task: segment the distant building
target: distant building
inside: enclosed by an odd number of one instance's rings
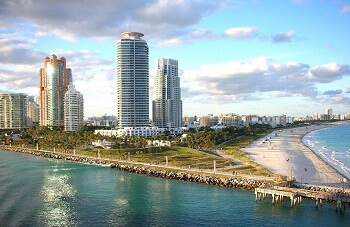
[[[219,117],[217,116],[212,115],[214,114],[209,114],[206,116],[202,116],[200,119],[200,126],[205,127],[209,126],[213,126],[219,123]]]
[[[40,69],[40,125],[44,126],[53,127],[60,127],[64,126],[64,96],[72,79],[71,69],[66,67],[66,60],[63,56],[58,60],[56,55],[51,55],[50,57],[46,57],[44,61],[44,67]]]
[[[173,59],[158,59],[157,64],[157,74],[155,78],[155,99],[153,102],[153,122],[156,127],[165,128],[178,128],[182,126],[182,105],[181,96],[180,79],[178,75],[178,61]]]
[[[117,125],[117,120],[116,116],[111,115],[113,116],[103,115],[105,116],[97,117],[90,117],[87,119],[87,123],[92,126],[112,127],[116,127]]]
[[[333,114],[333,118],[331,119],[337,120],[341,120],[341,115],[339,114]]]
[[[327,109],[325,114],[329,115],[331,120],[332,118],[333,120],[333,110],[334,109],[330,108],[328,109]]]
[[[27,104],[28,110],[27,109],[28,116],[28,120],[27,122],[29,127],[33,126],[34,125],[38,125],[40,120],[39,117],[40,108],[36,101],[34,96],[29,96],[28,99],[28,106]]]
[[[237,114],[230,113],[228,114],[222,115],[219,117],[219,121],[222,125],[230,127],[231,126],[236,126],[234,127],[242,126],[243,123],[241,117]]]
[[[259,116],[255,115],[242,115],[242,119],[244,126],[252,125],[260,123],[259,122]]]
[[[122,137],[126,136],[145,137],[151,137],[165,135],[169,134],[170,135],[176,135],[181,134],[183,133],[182,129],[178,128],[169,129],[165,128],[151,127],[125,127],[122,129],[102,130],[95,130],[95,134],[100,134],[104,136],[113,136]]]
[[[131,127],[145,127],[149,125],[149,49],[146,41],[142,39],[144,35],[138,32],[125,32],[121,34],[121,39],[117,44],[117,92],[118,116],[117,114],[118,122],[118,128]]]
[[[327,121],[331,120],[331,116],[328,114],[321,114],[320,117],[320,119],[318,120]]]
[[[190,120],[188,116],[184,116],[186,117],[183,117],[183,125],[187,125],[190,124]]]
[[[77,131],[78,127],[82,125],[83,125],[84,113],[84,104],[83,95],[78,91],[76,91],[75,86],[71,84],[69,86],[64,98],[64,130],[67,131]]]
[[[344,119],[349,120],[350,118],[350,113],[346,113],[348,114],[344,114]]]
[[[28,110],[28,99],[26,94],[20,93],[16,93],[12,94],[0,94],[0,129],[23,129],[28,128],[27,120],[28,116],[27,112]]]

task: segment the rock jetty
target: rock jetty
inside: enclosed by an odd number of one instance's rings
[[[43,157],[57,159],[67,160],[77,162],[93,164],[109,165],[112,169],[113,168],[124,171],[151,176],[177,180],[208,184],[209,185],[214,185],[224,187],[229,187],[241,189],[246,190],[253,190],[259,187],[268,187],[273,185],[268,182],[259,181],[248,179],[235,177],[231,178],[228,178],[216,176],[206,176],[198,174],[179,172],[156,169],[144,166],[139,166],[122,163],[113,162],[107,161],[102,161],[98,158],[86,157],[81,157],[76,155],[66,154],[59,154],[55,153],[23,148],[13,147],[0,145],[0,149]]]

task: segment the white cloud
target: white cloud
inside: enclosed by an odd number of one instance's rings
[[[287,42],[291,42],[292,38],[296,37],[295,36],[295,32],[293,31],[290,31],[286,32],[282,32],[277,34],[273,36],[272,41],[274,43],[280,43]]]
[[[173,38],[159,42],[159,43],[156,45],[160,47],[175,46],[180,45],[186,42],[182,39],[184,38],[178,37],[174,38]]]
[[[224,35],[226,37],[238,40],[242,40],[251,39],[256,37],[258,33],[258,28],[252,26],[250,27],[236,27],[225,30]]]
[[[296,62],[292,62],[280,63],[266,57],[259,57],[249,62],[239,62],[237,61],[220,64],[202,65],[199,70],[186,71],[182,77],[182,85],[188,96],[192,96],[205,97],[206,100],[217,101],[221,100],[223,102],[227,101],[236,102],[244,100],[254,100],[262,97],[257,97],[256,94],[264,94],[274,97],[296,97],[294,96],[314,98],[320,94],[315,87],[316,83],[323,83],[326,81],[330,82],[339,79],[343,76],[348,75],[348,65],[342,65],[334,63],[319,66],[311,67],[307,64]],[[309,77],[313,74],[313,78]]]
[[[323,95],[335,96],[336,95],[342,94],[343,90],[342,92],[342,89],[338,89],[336,90],[328,90],[324,92],[323,91]]]
[[[349,65],[343,64],[338,64],[334,62],[330,63],[324,65],[316,66],[310,69],[310,71],[305,75],[305,79],[322,83],[328,83],[341,78],[345,75],[350,75],[350,70]]]
[[[81,37],[87,37],[99,39],[120,37],[121,33],[128,30],[133,31],[143,31],[150,41],[150,39],[160,40],[163,39],[171,39],[175,37],[191,34],[195,26],[207,15],[220,8],[227,1],[223,0],[218,2],[214,2],[202,0],[189,1],[179,0],[137,0],[133,1],[115,0],[105,0],[102,2],[95,0],[87,0],[83,3],[79,1],[64,0],[58,1],[37,0],[33,1],[11,0],[2,0],[0,3],[0,20],[4,27],[10,27],[13,21],[29,24],[34,29],[34,33],[38,36],[50,36],[64,40],[73,41]]]
[[[156,44],[159,47],[176,46],[188,43],[191,43],[196,40],[208,40],[213,39],[218,36],[217,35],[211,31],[210,31],[206,29],[198,29],[200,30],[195,30],[191,33],[187,35],[164,40],[165,41],[161,41]]]

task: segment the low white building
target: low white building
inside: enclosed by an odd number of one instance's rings
[[[182,134],[183,130],[180,128],[169,128],[147,127],[126,127],[121,129],[103,130],[95,130],[95,134],[100,134],[104,136],[113,136],[122,137],[126,136],[145,137],[150,137],[166,135],[175,135]]]
[[[110,142],[105,140],[99,140],[92,142],[92,145],[95,147],[101,147],[105,149],[110,149],[112,147],[113,143],[114,142]]]
[[[158,140],[150,141],[149,139],[148,144],[150,146],[159,146],[157,147],[162,146],[171,146],[171,142],[169,141],[162,140]]]

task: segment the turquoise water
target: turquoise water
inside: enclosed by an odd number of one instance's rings
[[[283,204],[272,205],[270,200],[256,203],[253,192],[179,181],[134,174],[104,167],[55,160],[4,151],[0,151],[0,226],[164,226],[308,226],[347,226],[350,222],[350,214],[348,210],[342,214],[335,212],[335,204],[326,204],[316,211],[314,201],[304,200],[302,206],[290,207],[288,198]]]
[[[306,135],[303,139],[304,143],[310,147],[314,151],[323,159],[329,163],[340,172],[350,179],[350,124],[333,127],[325,128],[320,130],[314,131]]]

